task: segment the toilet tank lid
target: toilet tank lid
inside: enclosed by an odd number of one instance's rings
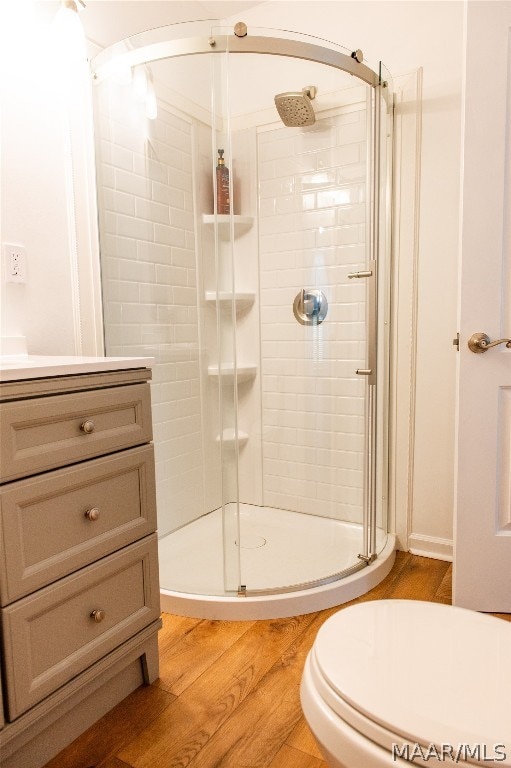
[[[469,610],[435,603],[407,600],[383,600],[361,603],[339,611],[327,620],[319,631],[313,647],[314,659],[323,680],[342,704],[339,713],[349,706],[369,721],[413,744],[459,745],[482,746],[469,762],[486,765],[493,754],[499,759],[493,765],[511,766],[511,623]],[[496,745],[505,745],[494,752]]]

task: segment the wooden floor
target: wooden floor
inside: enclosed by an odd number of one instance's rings
[[[189,619],[163,614],[164,626],[160,634],[160,677],[153,685],[139,688],[50,762],[46,768],[238,768],[327,768],[302,717],[299,700],[299,685],[305,658],[322,623],[339,607],[312,614],[277,620],[247,621],[216,621]],[[383,583],[353,603],[384,598],[416,599],[451,604],[451,567],[449,563],[399,552],[393,569]]]

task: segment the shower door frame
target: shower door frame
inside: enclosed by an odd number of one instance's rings
[[[380,206],[381,184],[380,172],[381,154],[381,113],[382,99],[386,104],[388,113],[393,111],[393,97],[387,81],[383,79],[381,62],[377,73],[359,60],[362,52],[356,51],[349,55],[335,49],[299,40],[258,35],[243,35],[211,34],[210,38],[196,37],[150,43],[126,52],[110,54],[110,49],[93,60],[101,65],[92,71],[94,82],[99,83],[113,75],[120,66],[130,68],[165,59],[205,54],[264,54],[304,60],[326,65],[352,75],[372,88],[372,133],[369,154],[371,200],[367,203],[370,213],[370,236],[367,272],[352,273],[351,278],[364,278],[367,282],[368,309],[367,318],[367,368],[355,371],[367,378],[366,415],[366,445],[364,470],[363,543],[362,551],[358,556],[359,561],[351,566],[321,579],[274,588],[251,590],[239,584],[238,597],[261,596],[300,591],[336,582],[370,565],[378,556],[376,544],[377,492],[377,398],[379,321],[378,316],[379,295],[378,290],[378,273],[380,269]],[[112,57],[101,63],[104,55]]]

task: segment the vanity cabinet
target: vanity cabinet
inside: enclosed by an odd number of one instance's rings
[[[149,383],[150,369],[136,369],[3,382],[0,386],[0,585],[3,704],[0,708],[0,767],[5,768],[39,768],[140,684],[152,682],[158,675],[157,633],[160,623],[154,464]]]

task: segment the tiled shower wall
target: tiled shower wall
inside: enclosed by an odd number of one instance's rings
[[[158,361],[153,370],[152,392],[159,535],[163,535],[200,515],[204,508],[203,454],[200,387],[199,339],[192,175],[192,124],[159,105],[158,118],[151,122],[137,112],[130,89],[117,87],[114,94],[105,87],[98,95],[101,140],[97,148],[101,251],[106,351],[107,355],[152,355]]]
[[[264,505],[361,522],[362,507],[365,381],[353,373],[365,364],[365,284],[347,279],[347,272],[365,267],[366,216],[365,195],[366,174],[365,109],[354,110],[321,120],[310,128],[261,130],[258,134],[259,219],[263,467]],[[100,107],[102,140],[98,149],[98,180],[101,216],[100,224],[107,355],[151,355],[157,358],[152,389],[160,536],[208,511],[212,486],[204,487],[204,421],[201,415],[199,328],[193,204],[193,123],[160,107],[157,121],[133,119],[131,99],[117,89],[114,103],[105,91]],[[299,326],[292,313],[293,300],[301,288],[322,288],[329,302],[329,313],[322,326]]]
[[[362,522],[365,380],[354,372],[365,365],[365,281],[347,279],[347,274],[366,265],[366,116],[365,107],[316,121],[316,125],[302,129],[282,127],[258,132],[260,209],[261,333],[263,408],[263,483],[265,504],[349,521]],[[301,326],[293,316],[293,301],[301,288],[321,288],[329,303],[328,316],[320,326]]]

